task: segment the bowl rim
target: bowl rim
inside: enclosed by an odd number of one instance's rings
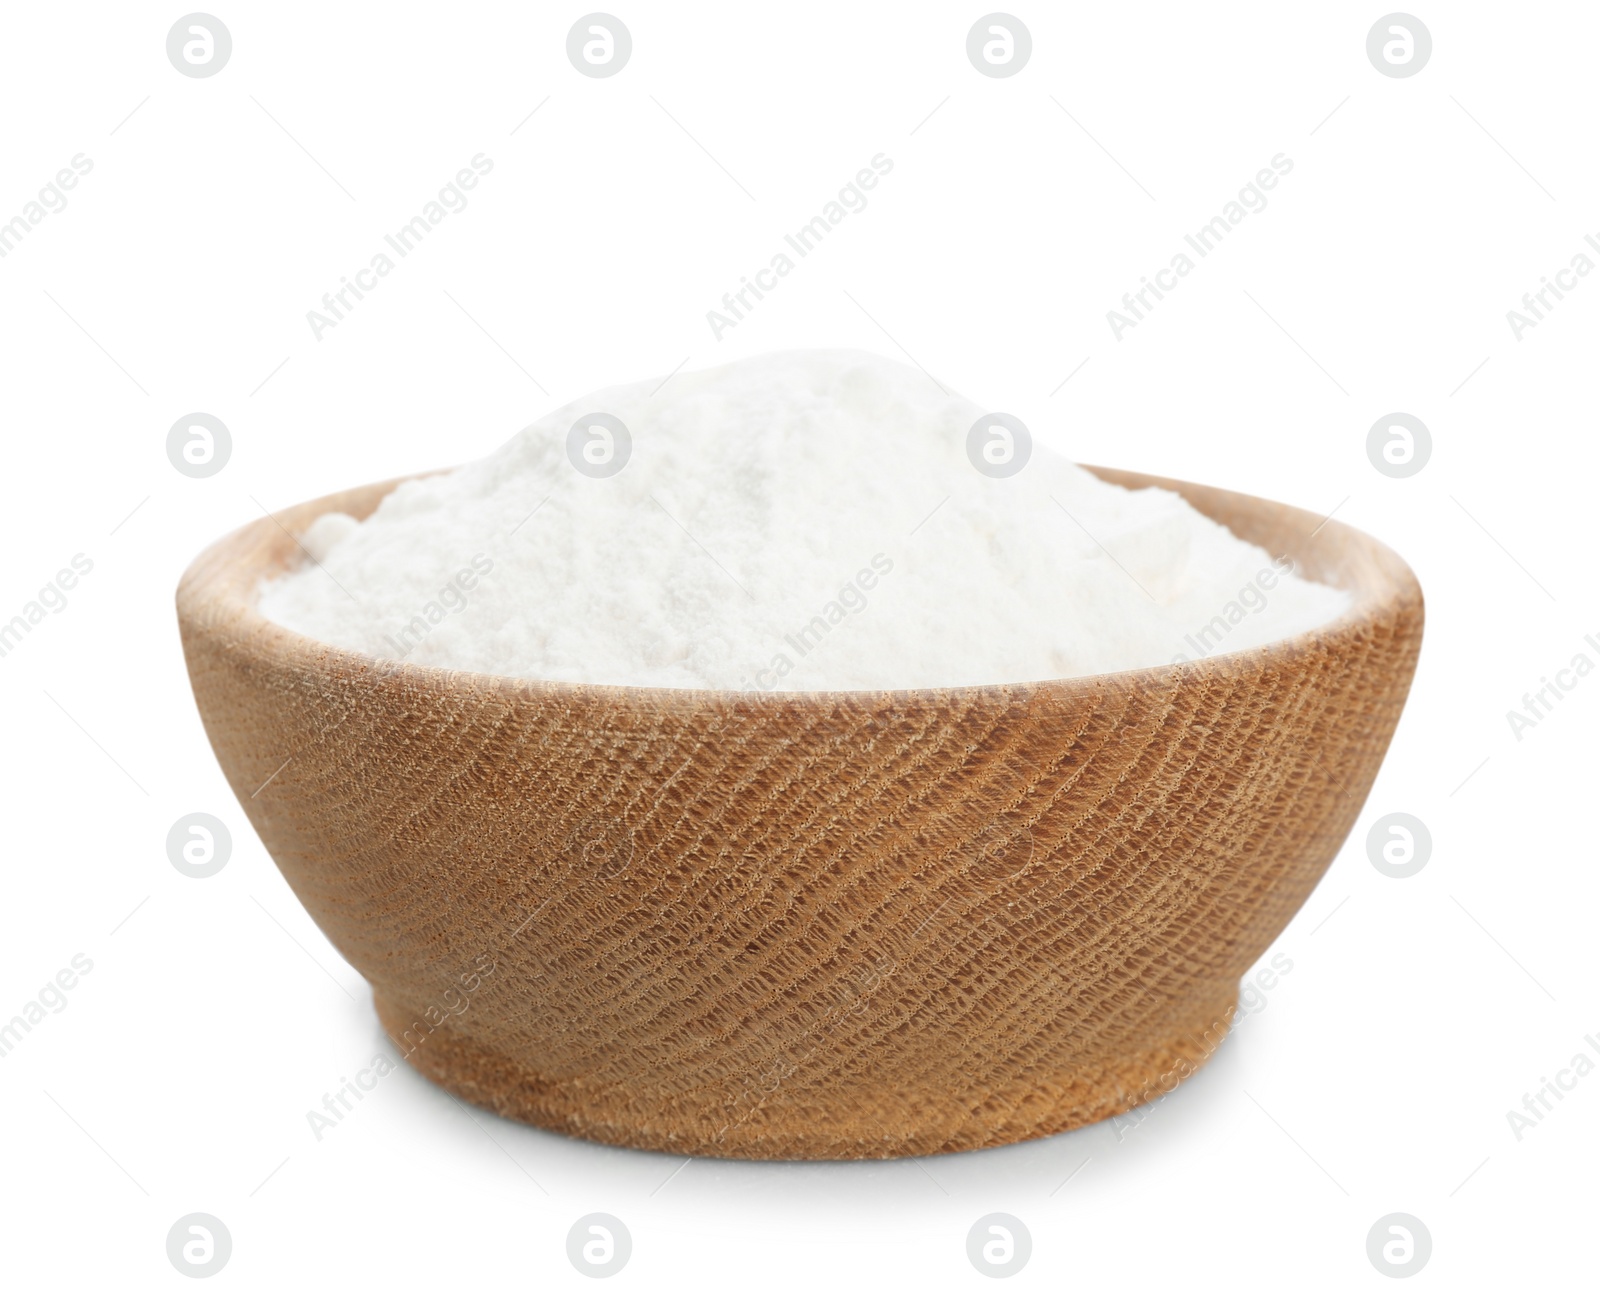
[[[437,468],[331,492],[256,518],[211,542],[187,566],[176,590],[176,607],[182,632],[224,630],[255,659],[298,662],[328,672],[408,683],[421,690],[460,690],[520,697],[541,696],[668,709],[719,707],[779,709],[1009,703],[1035,696],[1066,700],[1118,691],[1166,690],[1286,667],[1311,655],[1327,655],[1409,610],[1421,624],[1424,597],[1413,570],[1394,550],[1361,529],[1281,502],[1195,482],[1090,464],[1078,464],[1099,478],[1131,488],[1157,487],[1171,490],[1240,539],[1272,552],[1260,541],[1243,534],[1196,499],[1313,525],[1301,541],[1343,548],[1361,558],[1350,566],[1350,606],[1333,620],[1261,645],[1157,665],[1066,677],[932,687],[783,690],[651,686],[565,681],[448,668],[373,655],[307,636],[267,618],[257,607],[261,584],[270,571],[265,556],[286,570],[285,541],[299,547],[299,535],[318,515],[348,508],[363,520],[400,484],[454,471],[455,467]]]

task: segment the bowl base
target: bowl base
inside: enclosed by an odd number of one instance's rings
[[[470,1104],[543,1129],[614,1146],[706,1157],[753,1160],[862,1160],[923,1156],[993,1147],[1053,1135],[1110,1118],[1170,1092],[1211,1058],[1237,1014],[1238,985],[1231,984],[1181,1014],[1156,1045],[1100,1062],[1080,1062],[1050,1076],[1041,1070],[1033,1080],[951,1091],[941,1107],[921,1097],[912,1108],[896,1097],[891,1078],[835,1089],[793,1088],[778,1080],[753,1092],[749,1081],[738,1083],[726,1099],[710,1087],[670,1095],[576,1079],[553,1079],[453,1031],[446,1022],[418,1040],[412,1013],[373,993],[380,1023],[411,1066],[426,1078]]]

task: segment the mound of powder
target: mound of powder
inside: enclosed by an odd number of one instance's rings
[[[593,393],[541,419],[485,459],[396,488],[364,523],[342,514],[323,515],[300,537],[312,560],[261,588],[260,611],[281,626],[344,648],[417,664],[533,678],[622,685],[777,690],[908,688],[1028,681],[1145,667],[1262,645],[1338,618],[1348,594],[1302,578],[1163,489],[1128,490],[1102,481],[1037,443],[1014,474],[998,474],[1021,459],[1023,437],[986,424],[969,452],[969,431],[991,412],[942,390],[923,371],[859,351],[782,352]]]

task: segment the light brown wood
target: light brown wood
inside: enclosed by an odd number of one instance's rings
[[[1424,625],[1421,590],[1406,564],[1374,539],[1301,510],[1202,486],[1094,468],[1119,484],[1168,486],[1243,537],[1354,593],[1351,612],[1333,625],[1264,648],[1163,668],[1033,684],[941,690],[760,694],[555,684],[421,668],[346,652],[279,629],[253,609],[258,580],[301,559],[291,537],[329,508],[367,515],[394,481],[326,497],[242,528],[199,556],[178,587],[178,615],[194,693],[214,750],[242,806],[293,889],[339,951],[371,982],[382,1024],[417,1069],[471,1103],[550,1129],[618,1145],[724,1157],[842,1159],[927,1154],[997,1145],[1086,1125],[1166,1091],[1210,1057],[1234,1013],[1239,979],[1297,912],[1341,845],[1369,790],[1408,693]]]

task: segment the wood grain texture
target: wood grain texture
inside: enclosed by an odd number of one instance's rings
[[[334,507],[364,517],[395,481],[329,496],[244,527],[201,554],[178,587],[178,616],[194,694],[214,751],[245,811],[296,894],[339,951],[371,982],[382,1024],[415,1068],[470,1102],[540,1126],[617,1145],[726,1157],[840,1159],[927,1154],[997,1145],[1069,1129],[1121,1112],[1172,1087],[1207,1059],[1228,1028],[1242,975],[1306,900],[1357,818],[1407,697],[1423,631],[1422,593],[1406,564],[1371,537],[1297,509],[1203,486],[1093,468],[1116,483],[1172,487],[1239,535],[1354,593],[1352,610],[1335,624],[1265,648],[1162,668],[1012,686],[883,692],[744,693],[543,683],[416,667],[342,651],[276,627],[253,609],[259,579],[303,559],[291,536]]]

